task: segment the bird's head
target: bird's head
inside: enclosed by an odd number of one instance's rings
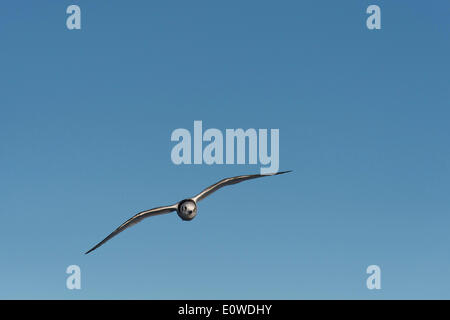
[[[177,209],[177,212],[180,218],[186,221],[190,221],[191,220],[196,216],[197,212],[197,207],[196,202],[190,199],[187,199],[180,202]]]

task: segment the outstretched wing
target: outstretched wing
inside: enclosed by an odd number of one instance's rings
[[[91,249],[84,254],[87,254],[96,249],[115,236],[124,230],[136,224],[146,218],[157,215],[169,213],[173,211],[176,211],[178,204],[175,204],[171,206],[160,207],[141,212],[129,219],[120,226],[103,240]]]
[[[247,180],[254,179],[262,177],[277,175],[287,173],[292,171],[290,170],[286,171],[269,174],[261,174],[245,175],[228,178],[221,180],[215,184],[212,185],[205,189],[200,193],[194,197],[192,199],[197,202],[203,199],[219,189],[225,186],[236,184]]]

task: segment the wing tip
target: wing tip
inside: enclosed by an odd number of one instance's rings
[[[95,250],[103,244],[101,243],[99,244],[98,244],[86,252],[85,251],[85,255],[86,255]]]
[[[293,170],[288,170],[284,171],[281,171],[270,174],[271,175],[278,175],[288,173],[293,172]]]

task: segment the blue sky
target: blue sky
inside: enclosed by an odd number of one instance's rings
[[[450,255],[449,146],[450,2],[444,1],[205,1],[3,1],[0,5],[0,213],[0,299],[187,299],[216,298],[311,299],[450,298]],[[175,214],[151,218],[127,230],[90,255],[82,254],[137,211],[172,203],[192,195],[223,177],[259,172],[260,165],[174,165],[170,158],[172,131],[179,127],[193,130],[193,120],[202,120],[204,128],[278,128],[280,132],[280,170],[295,170],[291,174],[255,180],[221,190],[200,203],[198,215],[192,222],[183,222]],[[82,7],[82,31],[66,30],[66,9],[72,3]],[[382,9],[382,30],[370,31],[366,28],[366,7],[377,3]],[[82,290],[66,290],[66,266],[78,264],[82,271]],[[368,290],[365,285],[367,265],[380,265],[382,273],[382,290]]]

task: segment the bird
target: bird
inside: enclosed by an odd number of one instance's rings
[[[263,177],[283,174],[291,172],[293,171],[291,170],[267,174],[254,174],[237,176],[223,179],[205,189],[198,194],[191,198],[182,200],[172,205],[158,207],[138,213],[123,223],[104,239],[84,254],[88,254],[101,246],[112,238],[126,229],[136,224],[146,218],[158,215],[170,213],[176,211],[180,218],[185,221],[191,221],[197,214],[197,203],[216,191],[225,186],[236,184],[244,181]]]

